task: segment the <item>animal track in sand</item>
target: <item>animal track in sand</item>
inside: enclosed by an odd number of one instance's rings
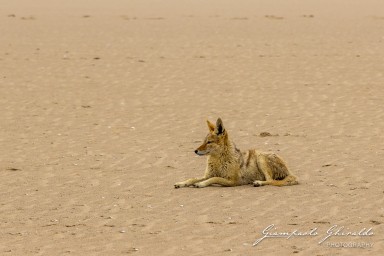
[[[246,17],[235,17],[231,18],[231,20],[247,20],[250,18]]]
[[[284,19],[285,18],[281,16],[269,15],[265,15],[264,17],[269,19],[280,20]]]
[[[22,19],[20,20],[33,20],[37,19],[33,16],[25,16],[20,18]]]

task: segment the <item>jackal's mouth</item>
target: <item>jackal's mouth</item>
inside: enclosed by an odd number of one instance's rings
[[[208,152],[207,151],[203,151],[195,150],[195,153],[200,156],[203,156],[207,154]]]

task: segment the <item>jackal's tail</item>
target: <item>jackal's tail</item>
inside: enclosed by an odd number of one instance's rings
[[[299,183],[296,177],[296,176],[289,174],[291,175],[286,176],[283,180],[280,180],[283,182],[282,186],[297,185]]]

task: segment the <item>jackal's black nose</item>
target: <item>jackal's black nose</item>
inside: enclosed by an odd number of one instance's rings
[[[198,154],[198,150],[193,151],[196,153],[194,154]]]

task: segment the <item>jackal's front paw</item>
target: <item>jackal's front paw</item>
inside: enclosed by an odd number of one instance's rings
[[[258,180],[257,180],[253,182],[254,187],[258,187],[263,185],[263,182]]]
[[[193,184],[193,187],[198,188],[202,188],[206,186],[206,185],[201,182]]]
[[[174,185],[175,190],[176,189],[181,188],[186,186],[184,183],[180,182],[175,184]]]

